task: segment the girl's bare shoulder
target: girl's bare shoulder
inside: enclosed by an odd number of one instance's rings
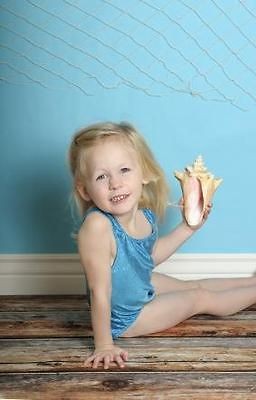
[[[111,237],[112,235],[112,228],[111,223],[107,217],[102,213],[97,211],[94,211],[89,214],[85,219],[79,230],[78,235],[78,240],[85,240],[89,237],[99,241],[104,237],[108,236]]]

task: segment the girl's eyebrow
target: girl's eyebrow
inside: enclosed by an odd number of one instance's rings
[[[103,168],[99,168],[95,169],[92,173],[92,175],[100,175],[107,172],[107,170]]]

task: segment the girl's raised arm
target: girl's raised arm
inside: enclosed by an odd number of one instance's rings
[[[152,255],[155,265],[157,265],[167,260],[182,244],[192,236],[195,231],[201,228],[207,219],[209,214],[211,210],[212,205],[210,203],[206,208],[202,222],[202,223],[195,228],[191,228],[185,221],[184,218],[182,223],[176,227],[173,231],[166,235],[158,239],[153,249]]]
[[[161,263],[167,260],[194,232],[185,222],[183,222],[175,228],[172,232],[164,236],[159,238],[155,244],[154,249],[153,247],[152,257],[156,266]]]

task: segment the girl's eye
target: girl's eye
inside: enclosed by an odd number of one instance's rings
[[[100,175],[96,178],[96,181],[98,181],[102,180],[106,178],[106,175],[104,174]]]
[[[121,172],[123,173],[126,173],[130,171],[130,168],[126,167],[122,167],[124,168],[121,168]]]

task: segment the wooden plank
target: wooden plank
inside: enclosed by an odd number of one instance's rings
[[[44,310],[31,312],[0,312],[0,337],[7,338],[13,338],[18,337],[22,338],[31,337],[92,337],[92,331],[89,310],[77,310],[75,311],[62,309],[57,311]],[[158,333],[151,334],[148,336],[184,336],[188,337],[199,336],[228,336],[232,337],[239,336],[256,336],[256,312],[244,312],[225,318],[221,318],[202,316],[198,316],[185,321],[174,327]]]
[[[249,338],[245,339],[237,338],[151,338],[144,339],[139,338],[117,340],[119,345],[128,350],[129,354],[129,359],[124,370],[142,372],[151,371],[256,371],[256,338]],[[93,349],[93,339],[84,338],[74,339],[13,339],[0,340],[0,372],[38,372],[91,371],[90,367],[86,369],[83,364]],[[112,365],[110,370],[116,370],[118,366]]]
[[[147,336],[155,336],[162,337],[166,336],[170,337],[175,336],[183,336],[188,337],[199,336],[206,337],[204,336],[229,337],[234,337],[238,336],[243,337],[252,336],[256,336],[256,320],[243,321],[237,320],[230,320],[219,318],[220,319],[211,320],[189,319],[174,327],[168,329],[164,331],[153,333]]]
[[[222,321],[229,320],[240,320],[238,321],[245,320],[255,320],[256,322],[256,312],[252,310],[243,310],[245,311],[241,311],[238,313],[228,316],[219,317],[219,318],[215,316],[204,314],[195,316],[190,319],[192,319],[201,320],[199,321],[206,320],[212,320],[221,319]]]
[[[69,337],[92,336],[92,331],[90,317],[86,310],[78,311],[63,310],[53,311],[41,310],[43,311],[27,312],[4,312],[0,313],[0,337],[4,338],[9,337],[17,337],[21,338],[26,337]]]
[[[3,311],[31,311],[54,310],[89,310],[88,300],[88,296],[84,295],[21,295],[5,295],[0,297],[0,313]],[[246,311],[256,311],[256,303],[245,310]]]
[[[153,373],[166,372],[190,372],[194,371],[199,372],[207,372],[211,373],[222,372],[228,373],[239,372],[255,372],[255,363],[253,366],[251,362],[233,362],[228,361],[218,362],[220,361],[212,362],[191,361],[187,362],[180,361],[166,362],[158,361],[157,364],[148,362],[146,363],[139,361],[138,363],[132,362],[128,362],[124,369],[120,370],[116,365],[111,366],[108,370],[110,373],[120,371],[120,373],[127,372]],[[0,372],[5,373],[25,373],[29,374],[32,372],[37,372],[42,374],[56,372],[63,372],[67,373],[72,372],[82,372],[86,371],[93,374],[95,371],[84,367],[82,362],[74,361],[76,362],[46,361],[47,362],[26,363],[25,366],[21,363],[16,365],[14,364],[6,364],[0,368]],[[99,366],[96,372],[106,372],[103,367]]]
[[[88,296],[80,295],[30,295],[18,296],[8,295],[6,296],[0,296],[0,312],[17,312],[28,311],[32,312],[46,310],[44,311],[65,310],[89,310],[88,300]]]
[[[0,394],[2,398],[6,397],[10,398],[33,398],[33,400],[42,399],[82,400],[101,400],[120,399],[124,400],[133,398],[158,400],[165,399],[196,399],[198,400],[206,398],[212,400],[248,400],[256,398],[256,393],[255,374],[249,373],[205,373],[201,372],[185,373],[168,373],[164,372],[158,373],[121,373],[117,372],[107,373],[88,373],[60,373],[38,374],[34,373],[28,374],[0,374]]]

